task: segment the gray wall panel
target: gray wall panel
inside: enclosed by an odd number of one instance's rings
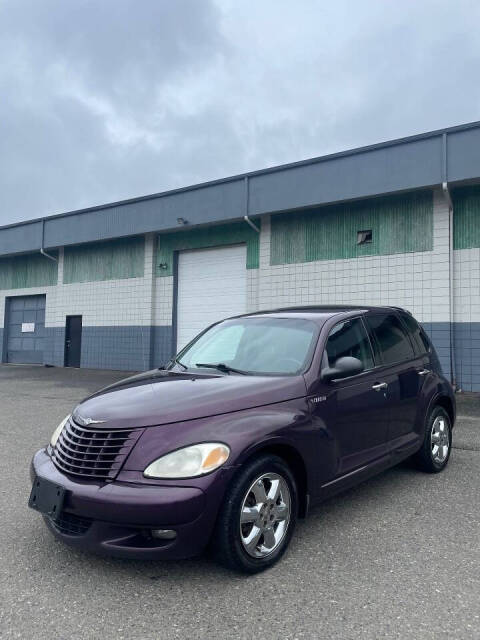
[[[472,323],[455,323],[454,328],[454,336],[455,348],[457,381],[460,388],[465,391],[480,391],[480,322]]]
[[[135,201],[62,217],[47,220],[45,224],[45,246],[52,247],[79,243],[169,229],[178,229],[177,217],[182,217],[194,224],[204,224],[222,219],[239,218],[244,214],[244,185],[242,179],[189,190],[181,191],[152,198]]]
[[[451,182],[480,178],[480,122],[428,133],[332,155],[264,170],[155,195],[83,210],[49,218],[45,222],[45,247],[49,248],[158,231],[177,229],[177,218],[182,217],[194,225],[239,219],[244,215],[246,199],[245,178],[249,180],[249,213],[253,215],[277,211],[293,210],[328,203],[438,185],[443,181],[443,134],[447,135],[448,177]],[[0,228],[0,255],[39,250],[41,242],[41,220],[25,224]]]
[[[172,327],[166,326],[145,327],[141,326],[89,327],[83,326],[82,331],[82,343],[81,368],[129,370],[145,370],[165,364],[172,356]],[[44,352],[44,364],[60,367],[64,366],[64,355],[65,329],[61,327],[47,327],[46,332]]]
[[[0,228],[0,255],[4,255],[18,253],[27,252],[41,249],[42,221],[36,221],[30,223]]]
[[[453,327],[455,354],[456,379],[458,387],[464,391],[480,391],[480,323],[454,323]],[[448,322],[422,323],[433,343],[441,363],[445,376],[450,379],[450,331]]]
[[[150,361],[150,346],[151,334],[150,327],[134,326],[121,326],[95,327],[83,326],[82,331],[81,368],[96,368],[118,370],[148,370]]]
[[[463,131],[459,131],[448,135],[448,165],[447,170],[448,180],[455,181],[478,178],[480,175],[480,128]]]
[[[152,327],[153,335],[152,365],[153,368],[165,365],[175,354],[173,348],[173,328],[170,326],[157,326]]]
[[[164,365],[172,356],[172,326],[157,327],[136,327],[84,327],[82,337],[82,367],[139,371]],[[463,391],[480,391],[480,323],[455,323],[454,332],[456,359],[457,383]],[[431,338],[438,353],[445,376],[450,378],[449,323],[422,323]],[[48,365],[63,366],[64,360],[64,328],[47,328],[44,343],[44,363]],[[3,338],[3,329],[0,329],[0,355],[2,350]]]
[[[250,178],[250,210],[252,214],[292,209],[398,191],[434,185],[441,182],[442,154],[442,142],[441,137],[420,140],[395,146],[369,150],[339,157],[327,158],[311,164],[280,170],[267,174]]]
[[[44,352],[44,365],[63,367],[64,363],[65,335],[65,329],[62,327],[45,327],[46,332]]]

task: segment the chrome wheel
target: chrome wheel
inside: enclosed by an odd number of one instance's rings
[[[431,431],[431,452],[433,461],[438,464],[442,464],[446,459],[448,455],[450,446],[450,433],[446,418],[442,414],[436,417],[433,423]]]
[[[287,531],[291,514],[291,498],[289,486],[284,478],[276,473],[265,473],[254,481],[248,490],[242,503],[240,518],[240,534],[243,547],[250,556],[256,558],[263,558],[271,554],[281,543]]]

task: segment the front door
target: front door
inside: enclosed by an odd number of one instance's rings
[[[80,367],[81,351],[82,323],[82,316],[67,316],[66,321],[65,346],[65,367]]]
[[[324,419],[324,423],[329,426],[329,439],[334,449],[333,463],[326,480],[333,480],[382,458],[387,452],[387,438],[389,422],[389,399],[386,387],[378,387],[381,383],[390,381],[379,377],[375,367],[370,342],[362,320],[357,318],[338,323],[330,332],[326,345],[324,356],[324,366],[332,366],[339,357],[350,356],[360,359],[364,367],[364,371],[357,375],[344,379],[335,380],[327,384],[322,384],[322,402],[318,406],[318,410]]]

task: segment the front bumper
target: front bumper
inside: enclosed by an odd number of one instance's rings
[[[46,451],[42,449],[35,454],[31,466],[31,477],[38,476],[65,487],[66,493],[62,513],[57,523],[45,516],[46,524],[55,537],[70,545],[96,553],[134,559],[149,558],[179,559],[199,555],[208,544],[230,474],[232,469],[222,469],[210,475],[208,485],[203,478],[202,488],[193,486],[147,485],[116,481],[108,483],[88,480],[75,479],[60,472],[54,465]],[[153,529],[170,529],[176,532],[176,539],[158,539],[151,536]]]

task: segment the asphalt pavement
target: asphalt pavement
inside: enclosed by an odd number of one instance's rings
[[[31,455],[48,441],[54,428],[83,396],[122,377],[126,373],[2,365],[0,373],[0,637],[44,640],[97,639],[104,638],[149,640],[239,638],[271,639],[334,638],[339,640],[392,638],[405,639],[480,639],[480,395],[458,395],[458,421],[454,433],[454,449],[447,469],[439,475],[422,474],[405,463],[321,505],[299,524],[290,549],[279,564],[263,574],[248,577],[229,572],[205,557],[181,562],[137,562],[101,558],[75,551],[54,540],[38,515],[26,507],[30,488],[28,472]]]

